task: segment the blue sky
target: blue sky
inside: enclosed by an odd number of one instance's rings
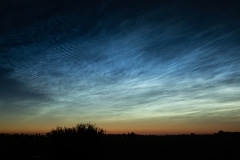
[[[160,133],[213,132],[221,129],[233,131],[239,130],[240,118],[240,55],[239,50],[240,14],[234,1],[204,1],[200,2],[190,1],[179,2],[175,1],[162,1],[157,3],[152,1],[132,1],[124,3],[120,1],[108,1],[78,2],[73,0],[60,2],[52,1],[41,1],[31,2],[26,0],[21,2],[4,2],[1,13],[2,17],[0,36],[0,126],[2,132],[31,131],[50,130],[58,125],[72,126],[80,122],[93,122],[111,132],[122,132],[133,131],[141,133]]]

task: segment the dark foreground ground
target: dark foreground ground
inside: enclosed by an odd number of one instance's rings
[[[113,160],[122,159],[189,159],[240,159],[240,133],[220,133],[212,135],[189,135],[155,136],[131,135],[133,134],[125,135],[105,135],[101,137],[94,137],[82,139],[66,138],[57,138],[40,135],[12,135],[0,134],[0,160],[11,159],[85,159],[115,159]]]

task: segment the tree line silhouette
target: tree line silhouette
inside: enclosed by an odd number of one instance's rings
[[[157,156],[172,158],[176,155],[179,157],[185,158],[190,157],[190,153],[197,155],[194,159],[200,158],[204,159],[209,158],[225,158],[229,159],[239,154],[240,132],[228,132],[220,130],[220,131],[213,134],[197,135],[198,134],[180,135],[140,135],[133,132],[125,134],[106,134],[105,130],[96,126],[96,124],[88,123],[80,123],[73,127],[62,127],[58,126],[45,134],[37,134],[33,135],[23,134],[0,134],[0,160],[9,159],[48,159],[73,158],[77,157],[79,159],[127,159],[131,158],[144,159],[153,159]]]

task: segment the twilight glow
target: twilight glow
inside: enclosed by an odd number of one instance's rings
[[[80,122],[92,122],[105,129],[109,133],[124,133],[132,131],[141,134],[204,133],[211,133],[219,130],[240,131],[240,12],[236,1],[185,1],[162,1],[158,2],[152,1],[113,1],[109,0],[89,1],[65,0],[61,2],[55,0],[51,1],[44,0],[38,1],[22,0],[24,1],[1,2],[0,45],[0,132],[46,132],[57,126],[73,126]]]

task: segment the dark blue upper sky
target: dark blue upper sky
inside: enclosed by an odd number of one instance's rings
[[[147,0],[131,1],[109,0],[88,1],[64,0],[60,2],[56,0],[21,0],[12,0],[0,3],[0,125],[3,131],[12,131],[23,128],[31,131],[36,126],[49,129],[58,125],[73,125],[80,121],[92,121],[100,124],[110,131],[119,130],[126,130],[159,132],[186,132],[192,129],[198,132],[203,131],[212,131],[218,129],[239,130],[240,116],[240,10],[239,2],[230,0],[208,1],[151,1]]]

